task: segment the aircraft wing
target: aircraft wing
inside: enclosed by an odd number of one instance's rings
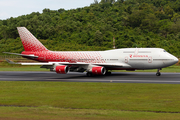
[[[40,65],[45,67],[46,68],[45,66],[53,66],[54,64],[59,65],[57,64],[62,65],[71,65],[74,66],[72,65],[76,66],[89,65],[101,66],[108,67],[129,67],[131,66],[125,63],[88,63],[78,62],[74,63],[64,62],[55,62],[41,63],[43,62],[39,63],[16,63],[7,59],[6,60],[7,62],[11,64],[15,64],[28,65]]]
[[[7,59],[6,60],[7,62],[11,64],[15,64],[28,65],[41,65],[43,69],[44,68],[48,68],[54,65],[54,64],[59,65],[57,64],[61,65],[65,65],[78,66],[84,66],[93,65],[97,66],[112,67],[131,67],[131,66],[125,63],[87,63],[79,62],[75,63],[63,62],[55,62],[41,63],[43,62],[39,63],[16,63]]]

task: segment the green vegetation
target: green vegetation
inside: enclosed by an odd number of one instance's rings
[[[9,64],[8,62],[4,61],[2,62],[0,62],[0,71],[50,71],[48,69],[40,68],[40,66],[24,66],[17,64]]]
[[[166,84],[138,84],[110,83],[90,83],[56,82],[4,82],[0,81],[0,118],[19,119],[27,118],[30,119],[57,119],[61,118],[66,119],[104,119],[155,119],[180,119],[180,94],[179,89],[180,85]]]
[[[51,71],[47,69],[40,68],[40,66],[20,66],[12,67],[9,66],[5,67],[0,67],[0,71]]]
[[[176,73],[180,73],[180,66],[174,65],[173,66],[167,67],[162,69],[161,72],[167,72]],[[157,72],[157,69],[152,69],[154,70],[137,70],[137,72]]]
[[[93,120],[113,120],[117,119],[124,120],[168,120],[175,120],[180,119],[180,117],[179,113],[163,113],[145,112],[129,111],[111,110],[107,110],[87,109],[68,109],[53,107],[47,106],[43,106],[41,107],[0,107],[0,111],[1,115],[0,114],[0,119],[11,120],[25,120],[29,119],[38,120],[63,120],[86,120],[84,119]]]
[[[101,0],[101,3],[96,0],[89,7],[79,8],[70,10],[66,10],[62,9],[56,10],[44,9],[42,14],[35,12],[28,15],[23,15],[16,18],[12,18],[5,20],[0,20],[0,53],[2,54],[3,51],[20,53],[24,49],[20,43],[20,39],[16,27],[23,26],[27,27],[35,36],[43,42],[48,49],[53,50],[103,50],[112,48],[112,42],[113,36],[116,40],[116,48],[133,47],[158,47],[166,49],[169,52],[177,56],[180,56],[180,50],[179,52],[180,44],[180,1],[178,0],[111,0]]]

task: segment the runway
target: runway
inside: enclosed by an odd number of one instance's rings
[[[87,78],[86,73],[75,73],[61,74],[57,74],[53,72],[0,72],[0,81],[43,81],[62,82],[98,82],[117,83],[150,83],[169,84],[180,84],[180,73],[162,73],[162,75],[158,77],[154,74],[156,73],[138,72],[113,72],[112,75],[106,76],[98,76],[88,77]]]

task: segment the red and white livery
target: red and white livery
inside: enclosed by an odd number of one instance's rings
[[[158,69],[157,74],[155,75],[160,76],[160,71],[162,68],[170,66],[178,62],[178,59],[174,56],[170,54],[163,49],[159,48],[132,48],[116,49],[104,51],[58,51],[60,52],[55,51],[51,51],[49,50],[35,37],[24,27],[17,27],[18,31],[25,51],[24,51],[20,54],[16,53],[12,53],[4,52],[5,53],[11,54],[20,55],[23,57],[34,60],[39,62],[41,63],[19,63],[22,65],[42,65],[41,68],[46,68],[59,74],[65,74],[69,72],[84,72],[86,71],[88,76],[95,75],[101,75],[110,74],[109,70],[131,70],[129,71],[137,70],[154,69]],[[10,63],[14,63],[12,61],[6,60]]]

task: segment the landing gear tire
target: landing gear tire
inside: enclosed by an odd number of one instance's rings
[[[161,76],[161,73],[159,72],[160,73],[156,73],[156,76]]]
[[[156,75],[157,76],[161,76],[160,70],[162,69],[158,69]]]
[[[106,72],[105,75],[111,75],[111,72]]]
[[[88,72],[85,74],[89,77],[92,77],[94,75],[90,72]]]

